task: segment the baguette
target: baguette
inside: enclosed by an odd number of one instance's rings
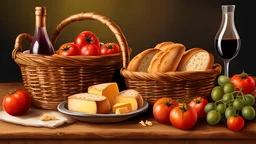
[[[170,42],[164,42],[160,43],[155,46],[156,49],[160,49],[162,51],[166,51],[170,46],[171,45],[175,43],[168,41]]]
[[[147,72],[148,68],[153,57],[156,53],[160,51],[159,49],[150,48],[150,49],[145,50],[140,53],[131,60],[127,68],[127,70],[134,71],[143,72]]]
[[[185,52],[181,60],[177,69],[177,71],[203,71],[211,68],[214,62],[214,56],[212,54],[201,48],[193,48]]]
[[[176,67],[177,68],[182,57],[185,51],[185,46],[181,44],[176,43],[171,45],[170,45],[168,49],[166,51],[162,51],[156,54],[153,58],[148,69],[149,74],[150,73],[154,73],[159,72],[163,73],[167,72],[176,71]]]

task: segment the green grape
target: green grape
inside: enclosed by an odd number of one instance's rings
[[[222,98],[224,94],[224,92],[221,86],[217,86],[213,88],[211,92],[211,96],[212,100],[217,101],[221,99],[222,99]]]
[[[218,84],[222,87],[224,87],[224,85],[227,85],[225,84],[230,83],[230,81],[228,77],[224,75],[220,75],[222,76],[219,76],[217,82],[218,80]]]
[[[245,105],[247,105],[251,106],[255,104],[255,99],[251,94],[247,94],[243,96],[245,96]]]
[[[226,105],[224,104],[218,104],[218,106],[216,108],[217,111],[221,114],[225,113],[226,107]]]
[[[223,87],[224,94],[225,93],[231,93],[235,91],[236,90],[234,84],[233,83],[229,83],[227,84]]]
[[[230,101],[234,99],[234,97],[231,93],[228,93],[224,94],[224,95],[222,99],[223,102],[228,103],[226,102]]]
[[[235,109],[239,111],[243,109],[242,108],[244,107],[244,104],[242,100],[240,99],[235,99],[232,104],[232,105]]]
[[[204,111],[207,113],[212,110],[215,110],[216,108],[216,104],[214,103],[210,103],[212,102],[208,103],[204,108]]]
[[[226,109],[225,114],[225,115],[227,119],[232,116],[235,116],[236,115],[236,111],[234,107],[232,106],[230,106]]]
[[[211,110],[211,111],[207,113],[207,115],[206,119],[208,124],[211,125],[215,125],[219,123],[221,119],[221,115],[218,111],[214,110]]]
[[[250,120],[254,119],[255,115],[255,109],[251,106],[246,106],[244,107],[243,107],[242,111],[242,115],[244,119],[249,120]]]

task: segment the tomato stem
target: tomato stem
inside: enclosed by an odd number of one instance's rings
[[[14,90],[9,90],[8,94],[10,95],[14,94],[17,90],[18,89],[12,89]]]
[[[69,50],[70,46],[65,45],[62,49],[64,51],[65,51]]]

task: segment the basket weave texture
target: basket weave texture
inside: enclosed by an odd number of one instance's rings
[[[68,25],[76,21],[89,20],[96,20],[107,26],[114,34],[119,44],[122,53],[103,56],[63,56],[56,54],[51,56],[28,54],[22,52],[22,40],[26,39],[30,42],[32,41],[33,37],[25,33],[20,34],[16,39],[14,49],[12,53],[12,57],[19,66],[21,70],[24,87],[29,92],[32,97],[32,106],[43,109],[56,109],[59,103],[66,100],[68,96],[76,93],[85,92],[90,85],[107,82],[111,82],[115,71],[123,66],[126,67],[126,66],[130,59],[128,45],[126,39],[121,30],[116,24],[107,17],[94,13],[88,12],[90,13],[81,13],[70,16],[61,22],[57,27],[51,39],[52,44],[54,45],[61,31]]]
[[[151,106],[159,99],[163,97],[169,97],[175,100],[191,100],[196,97],[199,96],[203,97],[209,100],[211,91],[215,83],[216,77],[221,73],[222,67],[218,64],[214,64],[212,68],[208,70],[204,71],[177,72],[157,73],[152,73],[152,74],[144,72],[138,72],[130,71],[125,68],[120,69],[121,74],[125,78],[127,89],[134,89],[140,92],[144,99],[144,100],[148,101]]]

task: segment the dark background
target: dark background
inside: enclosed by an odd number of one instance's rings
[[[252,21],[255,17],[255,7],[252,2],[248,0],[244,1],[240,0],[11,0],[1,1],[0,16],[0,37],[1,43],[0,50],[0,82],[8,82],[21,81],[21,76],[19,68],[10,56],[12,52],[16,36],[21,33],[25,32],[33,35],[35,26],[34,13],[35,6],[47,6],[47,30],[50,37],[54,31],[55,27],[64,19],[71,15],[82,12],[96,12],[106,16],[118,24],[121,28],[128,41],[129,46],[134,49],[131,58],[145,49],[153,47],[157,44],[164,41],[171,41],[184,44],[188,50],[193,47],[200,47],[205,49],[214,54],[216,63],[223,65],[222,61],[216,54],[213,46],[215,34],[219,28],[221,21],[221,4],[236,4],[235,15],[235,23],[242,42],[241,50],[235,59],[230,62],[230,75],[244,71],[252,75],[256,75],[256,67],[254,58],[255,54],[255,32],[256,23]],[[55,50],[62,44],[73,40],[77,34],[84,30],[89,30],[97,34],[102,42],[116,42],[115,37],[107,27],[98,22],[92,21],[84,21],[72,24],[65,28],[55,46]],[[24,49],[28,49],[29,45],[27,42],[23,42]]]

